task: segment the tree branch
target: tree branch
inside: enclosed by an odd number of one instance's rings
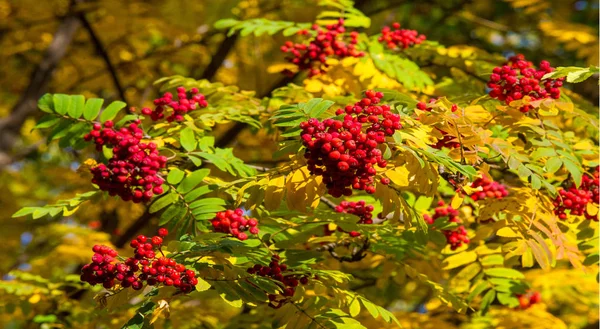
[[[225,60],[232,49],[234,47],[238,37],[238,33],[227,37],[226,37],[220,45],[215,53],[212,57],[211,61],[205,69],[200,79],[204,79],[208,80],[212,79]]]
[[[97,54],[102,58],[106,65],[109,72],[114,85],[119,95],[120,99],[127,103],[126,98],[124,90],[120,81],[118,77],[117,72],[106,50],[93,27],[87,18],[85,12],[78,13],[78,18],[88,33],[93,44],[94,44]]]

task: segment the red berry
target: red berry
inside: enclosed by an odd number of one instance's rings
[[[165,228],[160,228],[158,231],[158,235],[164,238],[165,237],[168,235],[168,230]]]

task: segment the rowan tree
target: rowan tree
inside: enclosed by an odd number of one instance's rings
[[[526,52],[503,54],[473,46],[444,45],[435,38],[451,32],[425,33],[407,19],[375,24],[378,7],[369,8],[369,1],[320,1],[309,8],[315,14],[305,21],[270,15],[285,9],[253,1],[240,2],[229,17],[215,21],[209,33],[223,38],[201,73],[176,67],[150,85],[148,76],[128,94],[121,85],[120,66],[111,62],[78,0],[71,3],[62,24],[75,19],[88,33],[121,100],[98,93],[50,92],[38,98],[35,124],[26,125],[41,143],[34,166],[24,166],[13,184],[26,191],[28,179],[62,191],[43,190],[26,198],[11,220],[35,223],[32,237],[23,235],[21,244],[38,255],[24,262],[12,255],[8,274],[1,282],[3,321],[16,327],[32,327],[215,328],[431,328],[584,328],[597,322],[599,165],[597,108],[575,91],[576,85],[598,75],[597,59],[584,46],[597,41],[580,37],[590,31],[582,28],[576,44],[561,35],[553,41],[574,52],[570,64],[554,54],[538,60]],[[258,83],[246,91],[244,63],[250,60],[238,54],[232,72],[238,74],[239,84],[228,83],[225,69],[219,69],[237,41],[243,50],[272,53],[259,65],[275,84],[267,91]],[[539,23],[542,45],[561,29],[540,10],[562,8],[549,1],[507,2],[529,19],[525,24]],[[502,24],[477,17],[478,5],[458,2],[453,10],[463,19],[488,25]],[[18,102],[8,123],[28,110]],[[137,87],[157,96],[150,100],[135,93]],[[10,155],[15,142],[7,140],[3,149]],[[150,8],[133,1],[132,10]]]

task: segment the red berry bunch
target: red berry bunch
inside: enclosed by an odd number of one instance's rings
[[[243,209],[237,209],[235,210],[227,210],[223,212],[217,212],[215,218],[211,222],[215,232],[229,233],[240,240],[246,240],[249,236],[244,232],[248,231],[252,234],[256,235],[259,231],[258,226],[258,221],[254,218],[250,218],[244,215]]]
[[[541,295],[538,291],[534,292],[529,291],[524,294],[516,294],[515,296],[518,298],[519,302],[519,308],[523,310],[526,309],[530,308],[532,305],[537,304],[541,302]]]
[[[344,20],[340,19],[337,24],[327,25],[325,30],[316,24],[311,27],[316,32],[316,36],[308,44],[300,43],[295,44],[289,40],[280,48],[282,52],[292,54],[286,60],[298,66],[299,70],[308,70],[309,77],[315,76],[325,72],[327,67],[326,61],[329,56],[335,56],[340,59],[348,57],[360,57],[364,56],[364,52],[356,50],[356,45],[358,42],[358,32],[345,33]],[[304,30],[297,33],[301,35],[309,34]]]
[[[525,60],[524,55],[521,54],[511,57],[505,65],[494,68],[487,86],[492,89],[489,93],[490,97],[495,98],[508,104],[515,100],[519,100],[526,96],[530,96],[532,100],[536,100],[548,98],[558,99],[560,95],[560,87],[562,86],[564,78],[541,80],[544,75],[554,70],[547,61],[541,61],[539,69],[536,69],[531,62]],[[526,113],[532,109],[532,105],[523,105],[519,111]]]
[[[316,118],[300,123],[302,143],[307,148],[304,155],[307,160],[308,168],[311,174],[322,176],[330,194],[335,197],[352,195],[352,188],[365,191],[371,194],[375,192],[374,179],[376,172],[375,165],[384,168],[387,164],[382,155],[382,151],[376,147],[385,142],[386,136],[392,136],[396,130],[401,128],[400,115],[391,113],[389,105],[377,105],[383,96],[382,92],[376,92],[368,90],[365,98],[353,105],[349,105],[336,111],[337,116],[346,113],[342,121],[334,119],[326,119],[321,122]]]
[[[283,290],[279,295],[273,294],[268,294],[269,306],[273,308],[279,308],[283,305],[288,302],[290,298],[294,296],[297,286],[300,284],[306,285],[308,282],[308,276],[299,276],[295,274],[285,274],[290,271],[286,264],[280,264],[280,255],[273,255],[270,264],[267,266],[257,264],[247,270],[248,274],[258,275],[263,277],[267,277],[280,282]]]
[[[352,214],[359,217],[358,224],[372,224],[373,222],[372,218],[374,214],[372,214],[374,207],[371,205],[366,205],[365,201],[361,200],[362,201],[354,202],[342,201],[339,205],[335,207],[335,211],[341,213],[345,213]]]
[[[80,276],[81,281],[87,282],[93,285],[101,284],[108,289],[113,287],[116,273],[115,257],[119,254],[114,250],[107,246],[101,245],[94,245],[93,248],[94,254],[92,257],[92,262],[83,266],[81,277]]]
[[[112,121],[106,121],[103,126],[99,123],[95,123],[91,132],[83,136],[86,141],[94,141],[97,150],[101,152],[103,145],[112,148],[113,157],[108,160],[108,164],[100,164],[90,169],[93,176],[92,182],[98,185],[101,190],[108,191],[111,196],[119,195],[125,201],[132,201],[136,203],[143,201],[149,201],[153,195],[163,193],[162,185],[165,181],[159,174],[159,170],[167,165],[167,157],[159,155],[156,143],[144,143],[140,141],[144,136],[143,130],[138,127],[139,119],[125,127],[116,130]]]
[[[390,49],[398,49],[400,48],[405,49],[414,45],[419,44],[426,40],[426,36],[418,33],[416,30],[400,29],[400,24],[396,22],[392,24],[392,28],[385,26],[382,28],[381,35],[378,39],[379,42],[386,45]]]
[[[597,167],[593,177],[588,175],[584,175],[579,190],[573,183],[569,188],[559,190],[559,194],[556,198],[553,203],[555,207],[554,212],[559,218],[563,220],[567,218],[566,210],[569,210],[570,215],[579,216],[583,215],[587,219],[598,221],[598,215],[589,214],[587,211],[587,204],[592,203],[599,204],[599,176],[598,167]]]
[[[93,285],[101,284],[107,289],[114,287],[116,282],[120,282],[121,286],[125,288],[130,287],[136,290],[142,289],[145,283],[151,286],[162,284],[166,286],[173,286],[185,293],[192,291],[198,282],[194,271],[186,269],[184,265],[178,263],[173,259],[162,257],[157,257],[157,252],[162,253],[163,238],[169,235],[167,229],[161,228],[156,236],[150,238],[142,235],[131,241],[130,245],[134,250],[134,256],[126,259],[125,262],[115,262],[118,252],[106,246],[96,245],[91,249],[95,252],[92,258],[92,263],[84,265],[80,279]]]
[[[365,201],[361,200],[357,202],[342,201],[339,205],[335,207],[335,211],[339,213],[346,213],[354,215],[359,217],[358,224],[373,224],[373,219],[372,221],[374,207],[371,205],[366,205]],[[356,237],[360,236],[360,233],[356,231],[352,231],[347,233],[352,237]],[[326,225],[326,235],[330,235],[334,232],[329,233]],[[339,226],[338,230],[344,231]]]
[[[425,221],[430,225],[434,224],[435,220],[441,217],[449,217],[449,222],[460,223],[461,221],[458,217],[459,212],[455,209],[450,206],[445,206],[445,202],[439,200],[438,205],[434,210],[434,215],[432,216],[426,214],[423,216]],[[442,233],[446,236],[447,242],[451,247],[452,250],[459,248],[463,243],[468,245],[469,241],[466,230],[463,225],[451,230],[442,230]]]
[[[155,109],[145,108],[141,109],[141,113],[146,116],[150,116],[153,121],[156,121],[164,118],[166,109],[172,109],[172,113],[166,117],[167,122],[178,121],[183,121],[185,114],[196,109],[198,106],[205,109],[208,105],[204,95],[199,93],[198,88],[191,88],[188,93],[184,87],[177,87],[177,100],[173,100],[173,94],[169,92],[164,93],[162,97],[154,100]],[[188,99],[188,94],[192,97]]]
[[[476,188],[481,187],[483,191],[477,191],[473,192],[470,196],[474,201],[482,200],[486,198],[495,198],[500,199],[507,196],[509,194],[506,186],[500,183],[493,181],[489,176],[485,176],[476,179],[471,185],[471,187]]]

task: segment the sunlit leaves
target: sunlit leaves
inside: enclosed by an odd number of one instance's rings
[[[213,26],[217,29],[228,29],[228,37],[238,32],[242,36],[247,36],[251,34],[258,36],[265,34],[272,35],[282,32],[286,36],[292,35],[303,29],[308,29],[312,25],[309,23],[298,23],[286,21],[274,21],[262,18],[252,19],[243,21],[239,21],[234,19],[222,19],[216,22]]]

